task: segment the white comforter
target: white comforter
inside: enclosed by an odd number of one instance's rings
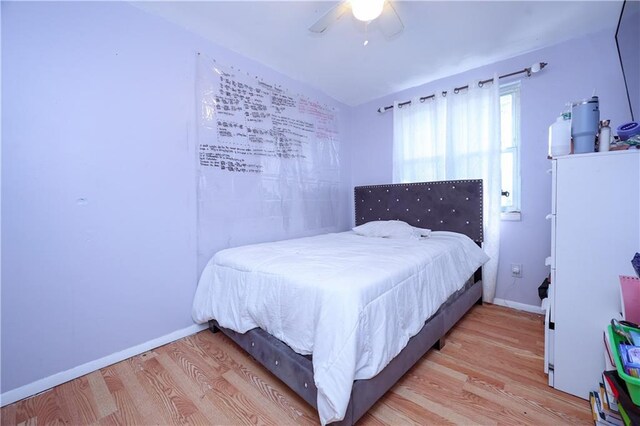
[[[421,329],[425,322],[451,294],[461,288],[474,271],[489,258],[468,236],[450,232],[433,232],[428,239],[393,239],[364,237],[351,232],[346,232],[221,250],[211,259],[203,271],[196,293],[192,314],[195,322],[202,323],[215,318],[221,326],[243,333],[258,326],[286,343],[299,354],[313,354],[314,381],[318,389],[317,405],[322,424],[340,420],[345,416],[353,380],[371,378],[383,369],[406,345],[409,339]]]

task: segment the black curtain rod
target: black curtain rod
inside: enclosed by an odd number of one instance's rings
[[[524,73],[526,73],[527,77],[531,76],[532,72],[537,72],[542,69],[549,64],[545,62],[539,62],[540,69],[536,71],[532,71],[532,67],[528,67],[521,70],[498,76],[498,79],[506,78]],[[376,112],[383,113],[395,107],[391,104],[390,106],[380,107]],[[461,90],[468,89],[469,85],[464,85],[466,86],[457,87],[453,90],[456,95]],[[419,98],[420,102],[435,98],[436,94],[431,95],[422,97]],[[493,82],[493,78],[489,78],[491,79],[482,80],[478,82],[479,87],[482,87],[485,83]],[[397,104],[400,107],[411,104],[411,100]],[[448,91],[443,91],[441,96],[446,96]]]

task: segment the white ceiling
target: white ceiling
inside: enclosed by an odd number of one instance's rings
[[[348,14],[321,35],[312,34],[306,29],[338,2],[334,1],[243,1],[171,1],[134,3],[137,7],[165,18],[220,45],[260,62],[286,75],[315,87],[337,100],[353,106],[402,90],[437,79],[606,28],[615,28],[621,9],[621,1],[395,1],[394,5],[405,26],[404,32],[390,40],[384,38],[372,21],[365,36],[365,25]],[[369,41],[368,46],[362,46],[366,37]]]

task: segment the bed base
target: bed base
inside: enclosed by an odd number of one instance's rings
[[[467,235],[479,245],[483,242],[483,186],[481,180],[455,180],[448,181],[362,186],[354,188],[355,218],[356,225],[378,220],[402,220],[417,227],[458,232]],[[405,348],[375,377],[365,380],[354,380],[349,405],[344,419],[337,424],[352,425],[360,418],[432,347],[439,348],[444,347],[444,337],[460,318],[476,304],[482,304],[481,268],[473,275],[461,290],[452,295],[425,324],[419,333],[412,337]],[[317,409],[317,389],[314,383],[311,357],[297,354],[285,344],[259,328],[254,329],[242,334],[220,327],[216,321],[209,321],[210,329],[215,332],[219,329],[312,406]]]
[[[444,345],[444,336],[474,305],[482,303],[482,283],[472,277],[463,291],[456,292],[425,324],[419,333],[412,337],[405,348],[375,377],[365,380],[356,380],[353,385],[349,404],[344,420],[333,425],[352,425],[366,413],[410,368],[432,348],[441,349]],[[219,330],[242,348],[313,407],[317,409],[317,389],[314,383],[311,357],[298,354],[282,342],[261,329],[257,328],[242,334],[219,326],[213,319],[209,324],[211,331],[215,332]]]

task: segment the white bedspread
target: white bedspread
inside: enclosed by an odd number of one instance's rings
[[[489,259],[486,255],[468,236],[450,232],[433,232],[428,239],[394,239],[363,237],[351,232],[346,232],[221,250],[211,259],[203,271],[196,293],[192,314],[195,322],[202,323],[215,318],[221,326],[243,333],[258,326],[286,343],[299,354],[313,354],[314,381],[318,389],[318,410],[322,425],[344,418],[354,380],[371,378],[383,369],[406,345],[410,337],[418,333],[426,321],[452,293],[460,289],[475,270]]]

